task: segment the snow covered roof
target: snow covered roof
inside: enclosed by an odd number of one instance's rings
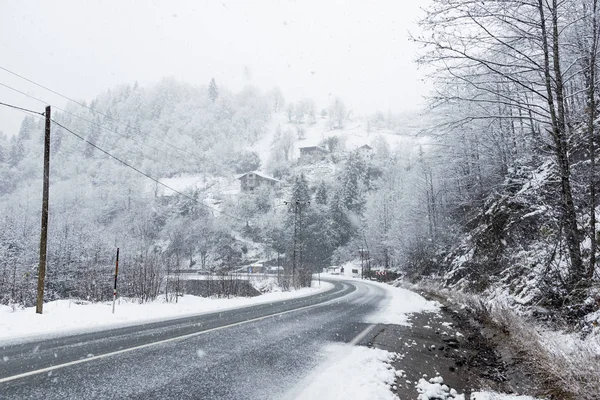
[[[314,151],[312,150],[328,153],[330,152],[325,148],[317,145],[315,146],[309,146],[299,147],[299,149],[301,152],[306,151]]]
[[[249,174],[253,174],[261,178],[272,181],[276,182],[280,182],[278,179],[271,177],[261,173],[259,173],[255,171],[251,171],[241,175],[236,179],[241,179]]]

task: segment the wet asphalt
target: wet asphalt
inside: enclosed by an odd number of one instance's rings
[[[333,290],[308,297],[179,319],[46,340],[42,340],[0,347],[0,399],[166,399],[280,399],[318,364],[320,348],[327,342],[349,342],[369,325],[359,322],[375,310],[385,298],[385,290],[366,283],[333,281]],[[364,344],[370,340],[368,336],[363,339]]]

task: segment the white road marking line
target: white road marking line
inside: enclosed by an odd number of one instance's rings
[[[112,356],[165,343],[186,339],[219,330],[269,318],[293,312],[322,306],[339,299],[339,297],[325,302],[268,315],[231,324],[179,336],[133,347],[99,355],[73,361],[40,369],[19,374],[3,378],[0,378],[0,384],[19,379],[55,370]],[[342,290],[345,290],[345,286]]]
[[[348,343],[351,345],[355,345],[361,341],[377,324],[371,324],[360,333],[353,339]]]

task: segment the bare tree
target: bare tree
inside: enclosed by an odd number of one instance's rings
[[[415,39],[428,49],[419,62],[437,67],[433,73],[439,88],[435,97],[436,105],[463,104],[468,112],[445,125],[451,128],[462,128],[475,121],[490,121],[497,130],[494,146],[498,149],[502,175],[515,158],[518,133],[530,132],[533,140],[550,148],[556,161],[560,182],[562,223],[571,266],[569,284],[574,288],[585,275],[580,246],[581,238],[573,196],[570,153],[573,121],[571,122],[567,87],[575,73],[564,41],[570,28],[578,17],[573,11],[573,4],[569,2],[534,0],[519,0],[475,2],[468,0],[436,0],[421,23],[426,33]],[[534,137],[539,128],[543,129],[543,137]],[[484,145],[480,140],[476,145]]]

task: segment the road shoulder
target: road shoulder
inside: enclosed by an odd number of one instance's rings
[[[453,309],[443,306],[438,313],[424,312],[411,314],[408,318],[409,326],[403,325],[380,324],[360,343],[366,346],[384,350],[397,354],[396,359],[392,364],[396,371],[397,378],[391,389],[400,399],[412,399],[428,391],[435,392],[433,386],[440,387],[447,386],[446,394],[448,399],[457,398],[475,398],[472,393],[484,389],[507,394],[539,394],[540,388],[533,384],[533,380],[513,358],[507,359],[497,346],[499,337],[487,337],[500,334],[484,329],[473,321],[466,310],[458,308]],[[436,398],[426,396],[422,399]]]

